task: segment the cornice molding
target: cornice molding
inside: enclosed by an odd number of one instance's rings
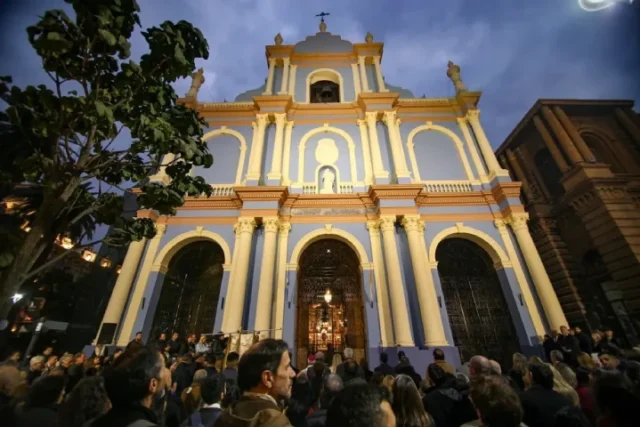
[[[242,202],[251,201],[251,202],[262,201],[277,201],[281,206],[288,197],[288,187],[284,186],[277,186],[279,187],[271,186],[268,187],[264,186],[239,186],[233,188],[238,197]]]
[[[381,200],[389,200],[406,199],[415,200],[424,188],[424,184],[391,184],[387,185],[371,185],[369,191],[369,196],[375,205]]]

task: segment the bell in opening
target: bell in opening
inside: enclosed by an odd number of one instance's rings
[[[312,84],[311,83],[310,90],[311,95],[310,98],[311,103],[335,103],[340,102],[339,89],[339,85],[335,83],[330,81],[323,80]]]

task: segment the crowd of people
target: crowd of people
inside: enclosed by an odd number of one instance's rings
[[[21,354],[14,353],[0,365],[0,424],[4,426],[107,427],[193,426],[198,427],[340,427],[344,426],[401,427],[522,427],[618,427],[637,426],[640,418],[640,352],[623,348],[610,332],[595,333],[589,338],[577,328],[572,331],[565,327],[545,339],[545,358],[513,354],[511,366],[504,369],[500,364],[481,355],[474,356],[457,370],[447,361],[442,349],[433,349],[433,361],[422,378],[403,351],[398,352],[399,364],[391,367],[387,352],[379,353],[380,363],[372,372],[354,359],[354,351],[348,348],[326,360],[323,351],[309,356],[308,366],[301,370],[295,369],[287,342],[270,338],[259,341],[241,355],[231,351],[219,357],[219,348],[192,334],[183,341],[174,333],[169,341],[164,333],[154,342],[145,344],[141,333],[124,349],[116,349],[110,355],[103,346],[97,346],[89,358],[84,353],[55,355],[52,347],[45,348],[43,353],[29,358],[27,366],[20,365]]]

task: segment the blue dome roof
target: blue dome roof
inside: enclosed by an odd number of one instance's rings
[[[294,51],[300,53],[338,53],[353,52],[353,45],[348,41],[342,40],[340,36],[325,32],[319,32],[312,36],[308,36],[305,40],[298,43],[294,46]]]

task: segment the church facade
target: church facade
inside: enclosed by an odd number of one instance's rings
[[[196,99],[203,74],[194,74],[193,87],[182,101],[198,110],[208,123],[204,138],[215,160],[212,168],[193,171],[210,182],[214,192],[210,198],[189,198],[174,217],[159,216],[153,211],[139,211],[137,216],[152,218],[158,227],[155,238],[131,243],[96,340],[125,346],[139,330],[151,341],[161,332],[230,333],[246,330],[287,340],[299,368],[305,365],[307,354],[321,350],[330,354],[349,347],[375,367],[378,351],[401,348],[419,369],[431,359],[432,346],[444,349],[453,364],[479,353],[504,361],[515,351],[538,354],[541,335],[567,322],[527,227],[528,216],[520,201],[520,185],[499,165],[480,122],[478,104],[481,93],[468,90],[462,82],[459,67],[449,62],[448,73],[457,95],[447,98],[415,98],[410,91],[387,83],[382,74],[383,45],[368,34],[364,43],[352,43],[328,32],[323,21],[319,32],[294,45],[285,44],[279,34],[266,50],[268,70],[265,85],[239,95],[233,102],[212,103]],[[165,182],[168,178],[161,169],[153,179]]]

